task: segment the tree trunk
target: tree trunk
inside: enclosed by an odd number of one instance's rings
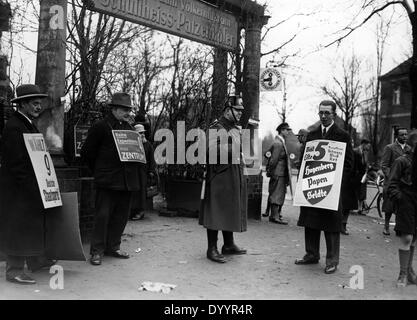
[[[409,73],[409,77],[411,86],[412,96],[411,117],[411,121],[410,128],[413,129],[417,128],[417,12],[413,12],[410,16],[410,19],[412,27],[412,38],[413,54],[410,68]]]

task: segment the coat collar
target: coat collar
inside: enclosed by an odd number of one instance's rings
[[[35,124],[32,122],[25,116],[21,113],[17,111],[15,111],[14,116],[18,119],[25,125],[28,130],[34,133],[39,133],[39,131]]]

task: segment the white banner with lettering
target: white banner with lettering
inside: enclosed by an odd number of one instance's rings
[[[296,206],[303,206],[320,208],[332,210],[337,210],[339,202],[345,155],[346,143],[327,140],[315,140],[307,142],[301,165],[299,177],[297,182],[295,195],[293,203]]]
[[[60,206],[62,206],[62,201],[57,178],[53,163],[50,155],[47,150],[44,138],[40,132],[35,134],[24,134],[24,140],[37,180],[44,208],[50,208]]]

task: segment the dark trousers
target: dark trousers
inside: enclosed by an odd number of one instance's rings
[[[346,210],[346,209],[342,211],[342,225],[345,224],[347,224],[350,212],[350,210]]]
[[[320,260],[320,242],[321,230],[312,229],[305,226],[305,238],[306,258]],[[340,245],[340,232],[328,232],[324,231],[325,238],[327,250],[326,259],[326,265],[335,264],[333,265],[338,265],[339,261]]]
[[[207,229],[208,248],[217,248],[218,234],[218,230]],[[227,231],[222,231],[224,243],[225,246],[230,246],[234,244],[234,241],[233,232]]]
[[[141,212],[145,210],[146,209],[147,191],[147,176],[146,165],[145,167],[141,167],[138,171],[139,176],[140,190],[138,191],[133,192],[132,200],[131,215],[132,216]]]
[[[25,261],[29,269],[31,269],[35,267],[39,264],[39,258],[41,257],[35,256],[19,256],[7,255],[6,258],[6,276],[8,277],[12,277],[12,278],[19,275],[20,274],[24,271]]]
[[[90,254],[102,254],[106,251],[115,251],[120,249],[121,237],[125,228],[129,216],[131,204],[131,198],[132,192],[128,191],[121,191],[104,189],[98,188],[96,193],[95,212],[95,223],[91,241]]]

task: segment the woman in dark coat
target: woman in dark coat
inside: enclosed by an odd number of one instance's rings
[[[45,94],[41,94],[38,87],[34,85],[23,85],[17,88],[17,97],[11,101],[19,103],[18,109],[7,122],[4,129],[2,139],[2,155],[0,183],[1,187],[0,220],[0,249],[6,256],[7,263],[6,272],[6,280],[22,284],[33,284],[37,282],[24,273],[24,262],[33,271],[41,267],[39,257],[44,254],[45,246],[45,230],[44,219],[48,209],[44,209],[35,173],[22,134],[39,133],[32,120],[39,116],[41,109],[40,98],[48,96]]]

